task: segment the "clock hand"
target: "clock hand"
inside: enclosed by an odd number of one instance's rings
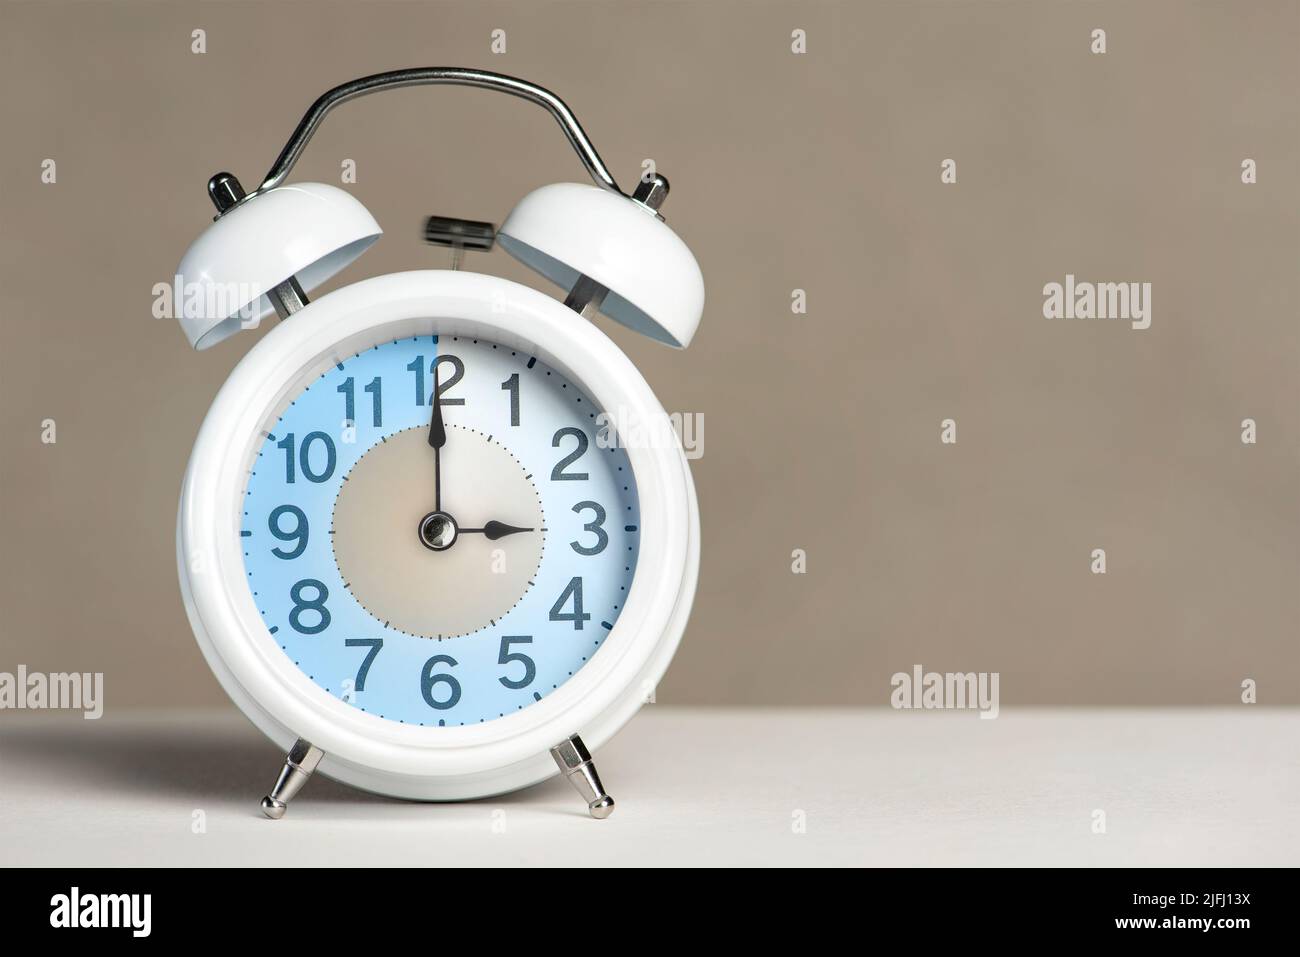
[[[531,532],[536,529],[516,527],[493,520],[486,523],[483,528],[462,528],[458,530],[462,533],[483,533],[488,540],[494,541],[513,534],[524,532]]]
[[[445,445],[447,437],[442,414],[439,392],[438,365],[435,360],[433,371],[433,389],[431,418],[428,436],[428,444],[434,449],[435,463],[435,511],[441,512],[441,485],[440,450]]]

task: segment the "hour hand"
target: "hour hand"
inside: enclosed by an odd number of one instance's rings
[[[494,541],[516,533],[533,532],[533,528],[517,527],[493,520],[486,523],[483,528],[461,528],[460,533],[483,533],[488,540]]]
[[[434,372],[434,379],[431,417],[428,435],[428,444],[435,449],[440,449],[446,444],[446,432],[443,420],[439,392],[438,371],[435,363]]]

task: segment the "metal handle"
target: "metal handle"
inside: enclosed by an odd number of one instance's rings
[[[261,184],[250,196],[275,188],[285,180],[326,115],[337,106],[349,100],[382,90],[422,85],[441,84],[476,87],[504,92],[540,105],[555,117],[578,156],[596,184],[620,195],[624,195],[574,115],[560,98],[546,89],[515,77],[479,70],[450,67],[427,67],[391,71],[359,78],[335,87],[318,98],[304,116]]]

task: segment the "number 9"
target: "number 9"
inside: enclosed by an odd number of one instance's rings
[[[309,525],[305,513],[298,507],[291,505],[281,505],[272,510],[268,519],[268,526],[271,533],[276,539],[285,542],[296,541],[297,543],[291,550],[285,551],[278,547],[274,547],[270,550],[276,557],[285,560],[295,559],[305,552],[309,536]],[[280,517],[286,514],[292,514],[295,518],[295,524],[291,531],[280,528]]]

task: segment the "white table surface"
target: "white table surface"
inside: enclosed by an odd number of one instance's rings
[[[650,706],[595,758],[618,808],[609,821],[591,821],[574,791],[557,779],[519,794],[456,805],[409,804],[362,794],[317,775],[279,823],[262,819],[257,803],[277,774],[283,756],[236,713],[225,711],[108,713],[97,722],[44,713],[0,712],[0,865],[692,865],[1300,865],[1300,711],[1243,707],[1220,710],[1004,710],[997,720],[979,720],[974,713],[788,710],[688,710]],[[1094,810],[1105,811],[1106,833],[1093,833]],[[206,832],[193,833],[194,811],[202,811]],[[802,834],[792,825],[801,811],[807,826]]]

